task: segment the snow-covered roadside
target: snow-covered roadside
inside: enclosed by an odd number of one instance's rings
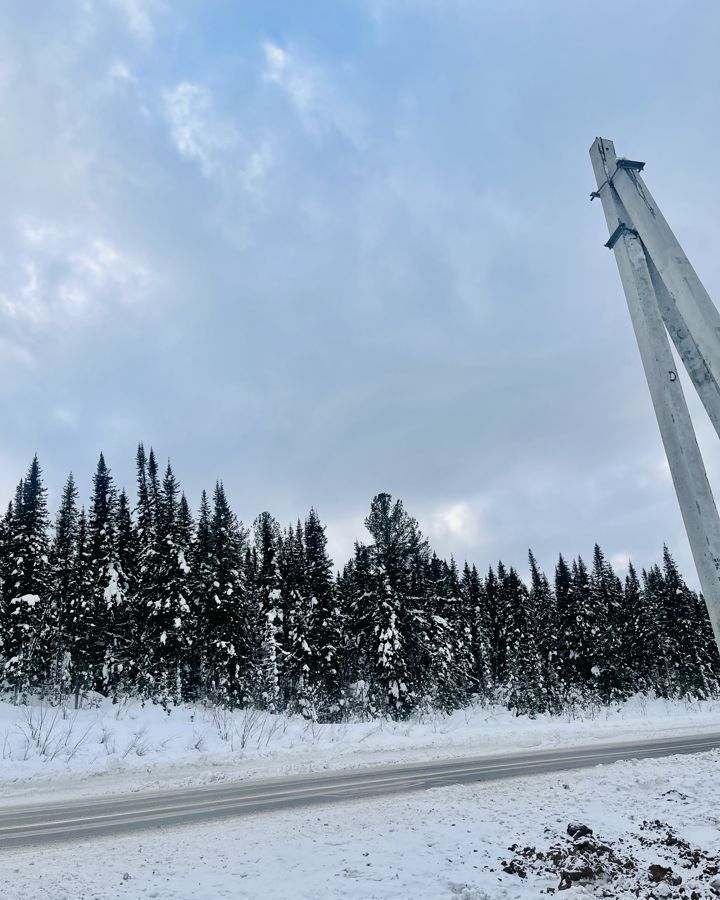
[[[563,897],[589,897],[718,900],[712,885],[720,858],[720,823],[715,786],[720,772],[720,750],[704,754],[627,762],[587,770],[436,789],[409,795],[302,810],[275,812],[203,825],[42,848],[42,862],[34,849],[15,851],[2,863],[4,896],[56,900],[161,898],[165,900],[216,900],[220,898],[272,898],[276,900],[321,900],[340,897],[361,900],[536,900],[558,889],[563,869],[572,872],[595,867],[595,878],[583,884],[576,881]],[[580,822],[595,832],[574,842],[566,834],[570,822]]]
[[[132,703],[115,705],[103,700],[98,707],[78,711],[58,709],[41,704],[23,708],[0,702],[0,801],[4,804],[43,801],[51,791],[53,799],[109,794],[228,780],[499,752],[648,738],[720,730],[720,701],[697,703],[672,702],[638,697],[620,706],[559,717],[517,718],[503,708],[477,706],[448,715],[430,714],[402,722],[378,721],[329,725],[308,722],[298,717],[276,716],[250,711],[230,712],[185,706],[166,712],[162,707]]]

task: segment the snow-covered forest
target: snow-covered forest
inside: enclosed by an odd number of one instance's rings
[[[247,529],[235,516],[220,482],[194,515],[169,464],[161,474],[152,449],[147,456],[141,444],[137,453],[137,491],[134,500],[117,488],[101,454],[87,511],[81,504],[73,477],[69,475],[52,525],[39,461],[35,457],[0,523],[0,658],[3,691],[18,703],[32,693],[58,700],[72,694],[79,705],[91,690],[114,698],[130,695],[167,705],[194,701],[295,713],[323,721],[380,716],[402,718],[421,708],[458,709],[472,700],[500,701],[519,714],[562,712],[571,706],[612,702],[642,691],[665,697],[710,697],[720,692],[720,662],[702,598],[687,587],[667,548],[660,564],[638,574],[631,565],[623,583],[597,545],[591,563],[560,557],[550,577],[540,570],[531,552],[529,584],[501,562],[485,571],[438,558],[401,502],[384,493],[373,499],[365,522],[370,540],[356,543],[353,558],[336,574],[328,554],[325,530],[315,510],[285,529],[266,511]]]

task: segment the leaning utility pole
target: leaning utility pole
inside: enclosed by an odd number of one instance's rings
[[[606,247],[614,251],[685,527],[716,641],[720,650],[720,522],[669,342],[669,334],[718,435],[720,436],[720,316],[640,176],[644,163],[617,157],[612,141],[598,137],[589,150],[598,188],[590,197],[601,199],[610,234]]]

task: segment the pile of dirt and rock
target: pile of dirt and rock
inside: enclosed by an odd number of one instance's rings
[[[545,888],[545,892],[551,894],[575,888],[576,892],[595,897],[635,897],[647,900],[716,900],[720,897],[720,854],[693,847],[663,821],[643,821],[636,833],[613,842],[600,839],[589,826],[575,821],[567,825],[567,835],[544,850],[515,844],[508,848],[514,856],[501,862],[504,873],[525,879],[531,875],[558,878],[557,886]],[[638,861],[638,856],[648,859],[655,855],[656,861],[648,863]],[[642,848],[639,855],[634,848]]]

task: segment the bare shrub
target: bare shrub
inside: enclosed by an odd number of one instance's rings
[[[88,737],[92,728],[92,723],[78,736],[74,733],[78,714],[67,717],[62,713],[62,708],[52,706],[44,700],[35,706],[23,707],[23,722],[16,726],[24,739],[23,761],[29,759],[34,752],[49,762],[61,755],[68,760],[73,758]]]
[[[122,758],[125,759],[128,755],[133,754],[140,757],[145,756],[149,750],[149,743],[146,737],[147,728],[144,726],[132,734],[131,738],[122,753]]]

